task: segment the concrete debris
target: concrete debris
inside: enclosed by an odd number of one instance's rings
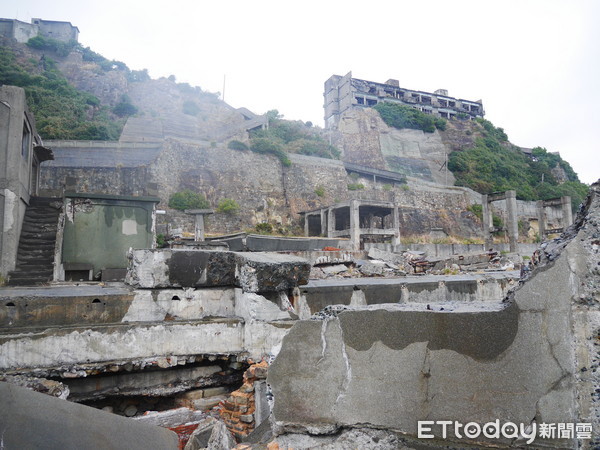
[[[128,256],[130,262],[127,274],[126,281],[129,285],[140,288],[195,287],[233,286],[242,288],[243,292],[271,292],[289,289],[307,283],[311,265],[305,259],[290,255],[271,253],[260,253],[167,249],[137,249],[130,252]]]
[[[348,268],[346,265],[342,264],[335,264],[333,265],[325,265],[319,269],[325,274],[328,275],[334,275],[347,270]]]
[[[134,417],[131,419],[141,423],[149,424],[166,428],[174,427],[182,424],[199,423],[204,420],[208,416],[203,412],[184,407],[179,408],[163,411],[149,411],[140,416]]]
[[[70,391],[68,386],[58,381],[22,375],[5,375],[0,377],[0,382],[6,382],[55,397],[62,399],[66,399],[69,397]]]
[[[211,417],[202,422],[190,437],[183,450],[198,450],[202,449],[215,450],[228,450],[233,448],[236,444],[234,437],[229,431],[223,422]]]

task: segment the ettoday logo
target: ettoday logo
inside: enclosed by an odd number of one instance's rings
[[[465,424],[455,421],[418,421],[418,438],[430,439],[435,438],[446,438],[451,430],[454,436],[460,439],[464,438],[475,439],[483,436],[489,439],[525,439],[527,444],[531,444],[536,438],[555,439],[591,439],[592,429],[591,423],[565,423],[517,424],[510,422],[501,423],[499,419],[492,422],[488,422],[482,425],[475,422],[470,422]]]

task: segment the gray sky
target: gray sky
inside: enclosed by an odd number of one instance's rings
[[[426,91],[446,88],[451,96],[472,100],[483,99],[487,119],[505,129],[512,143],[525,147],[543,146],[549,151],[558,151],[573,167],[583,182],[590,183],[600,178],[600,156],[598,150],[600,127],[595,108],[600,106],[600,1],[591,0],[488,0],[338,1],[184,0],[158,1],[4,0],[0,5],[0,16],[30,22],[32,17],[70,22],[80,29],[80,42],[108,58],[125,62],[132,69],[148,69],[151,77],[170,76],[212,92],[222,92],[225,75],[225,101],[235,107],[244,106],[260,114],[275,108],[288,119],[299,119],[323,126],[323,82],[333,74],[343,75],[350,71],[357,78],[383,82],[390,78],[398,79],[402,87]]]

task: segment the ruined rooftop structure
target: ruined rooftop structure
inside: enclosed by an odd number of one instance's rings
[[[444,118],[450,119],[460,115],[472,118],[484,116],[483,104],[481,100],[474,101],[449,97],[447,90],[440,89],[432,93],[408,89],[400,87],[398,80],[390,79],[383,83],[363,80],[352,77],[352,73],[350,72],[344,76],[333,75],[325,83],[324,95],[325,125],[328,129],[336,128],[342,114],[350,109],[358,107],[371,107],[381,102],[390,102],[407,105],[416,108],[425,113],[438,115]]]
[[[5,37],[14,39],[20,43],[25,43],[30,39],[39,36],[50,38],[65,42],[74,41],[78,41],[79,33],[78,27],[74,26],[69,22],[45,20],[40,18],[32,18],[30,23],[23,22],[16,19],[12,19],[0,18],[0,35]]]

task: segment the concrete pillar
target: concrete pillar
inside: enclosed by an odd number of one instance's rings
[[[563,217],[563,228],[565,229],[573,224],[572,210],[571,205],[571,198],[572,197],[568,196],[561,197],[561,202]]]
[[[538,231],[541,241],[543,241],[545,237],[546,221],[545,209],[543,199],[536,202],[537,209],[538,225]]]
[[[195,214],[195,241],[204,241],[205,237],[204,216],[203,214]]]
[[[392,217],[392,226],[394,230],[394,235],[392,238],[392,242],[393,250],[396,251],[396,246],[399,246],[401,242],[400,241],[399,218],[399,208],[397,204],[395,204],[393,208]]]
[[[510,252],[517,252],[518,234],[518,217],[517,213],[516,190],[510,190],[505,193],[506,197],[507,213],[507,227],[509,240],[509,244]]]
[[[327,230],[327,217],[326,210],[321,208],[320,213],[320,235],[322,236],[326,236]]]
[[[335,212],[333,208],[329,208],[327,211],[327,236],[328,238],[332,238],[335,230]]]
[[[486,251],[492,247],[492,236],[490,232],[490,228],[492,224],[492,219],[491,206],[488,200],[488,195],[482,195],[482,212],[483,232],[483,236],[485,244],[485,249]]]
[[[360,219],[359,212],[360,204],[358,200],[351,200],[349,209],[350,215],[350,237],[354,250],[360,250]]]
[[[309,215],[307,212],[304,216],[305,219],[304,224],[304,231],[305,237],[309,237]]]

